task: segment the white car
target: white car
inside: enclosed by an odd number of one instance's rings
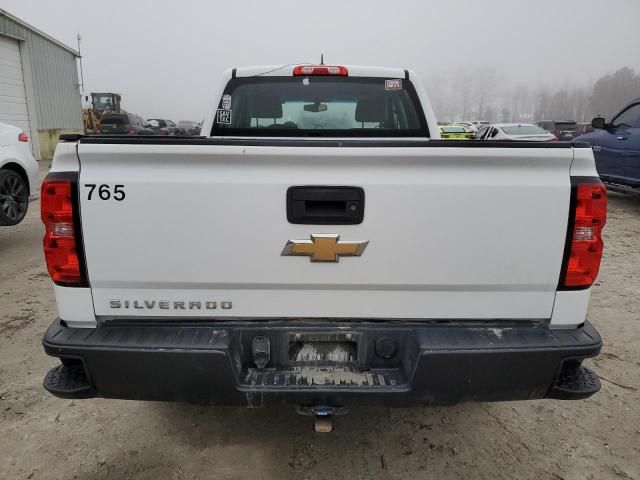
[[[0,122],[0,226],[6,226],[15,225],[21,222],[27,213],[29,198],[37,182],[39,167],[32,155],[28,137],[20,128]]]
[[[475,140],[531,141],[558,141],[557,137],[549,132],[538,126],[532,124],[516,123],[501,123],[485,126],[480,128],[474,137]]]
[[[456,122],[452,125],[456,125],[463,126],[467,132],[476,133],[479,127],[472,122],[466,121],[462,121],[460,122]]]

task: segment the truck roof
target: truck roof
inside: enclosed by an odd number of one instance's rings
[[[253,66],[235,68],[235,77],[266,76],[293,76],[293,70],[297,65],[310,66],[315,64],[303,63],[298,64],[278,65]],[[399,68],[393,68],[372,66],[352,65],[339,65],[346,67],[348,71],[348,75],[354,77],[371,77],[394,78],[405,78],[407,75],[406,70]],[[332,66],[337,64],[326,64]]]

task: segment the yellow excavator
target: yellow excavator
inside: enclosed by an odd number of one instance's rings
[[[121,95],[109,92],[103,92],[101,93],[91,93],[90,96],[85,96],[86,105],[83,109],[83,122],[85,133],[95,133],[99,132],[100,120],[105,113],[127,113],[120,107]]]

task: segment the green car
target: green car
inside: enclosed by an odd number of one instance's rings
[[[473,137],[473,133],[466,130],[463,126],[455,125],[439,125],[438,127],[442,139],[453,140],[468,140]]]

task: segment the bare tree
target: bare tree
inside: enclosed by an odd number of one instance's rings
[[[603,115],[607,117],[618,111],[623,105],[640,96],[640,75],[638,75],[631,69],[624,66],[611,75],[606,75],[597,80],[593,87],[590,105],[590,110],[593,115]]]
[[[470,69],[461,69],[434,74],[429,77],[427,84],[434,109],[439,120],[451,121],[460,120],[516,121],[530,122],[542,119],[588,121],[597,114],[608,116],[618,111],[620,107],[640,96],[640,75],[626,66],[611,74],[603,76],[592,85],[563,84],[555,87],[536,86],[520,82],[515,85],[493,68],[487,67],[474,70]]]
[[[476,112],[478,119],[488,119],[487,111],[489,108],[493,114],[493,109],[490,107],[492,99],[496,91],[496,85],[497,73],[494,67],[485,67],[476,72],[473,76],[474,82],[473,90],[475,98]]]

